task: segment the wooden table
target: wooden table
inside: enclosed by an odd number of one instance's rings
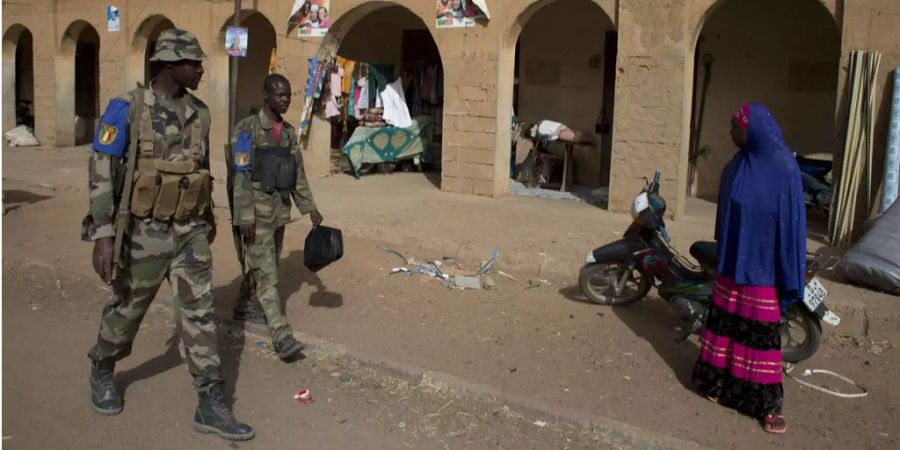
[[[574,175],[574,146],[587,147],[596,146],[596,141],[593,136],[587,133],[576,131],[576,137],[581,138],[579,141],[569,140],[561,138],[557,140],[564,145],[564,158],[563,173],[560,192],[568,192],[571,188]]]

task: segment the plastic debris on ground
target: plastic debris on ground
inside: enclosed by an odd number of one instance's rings
[[[549,280],[543,279],[532,279],[527,282],[529,283],[528,284],[527,289],[538,288],[542,287],[543,286],[552,286],[552,284]]]
[[[500,275],[513,281],[525,288],[530,288],[529,284],[525,283],[521,281],[515,277],[502,271],[500,271],[496,272]]]
[[[396,267],[391,270],[391,274],[401,273],[407,276],[421,275],[437,279],[446,287],[450,289],[465,289],[480,290],[484,288],[493,290],[496,286],[496,281],[486,276],[493,272],[499,258],[499,252],[497,248],[493,250],[489,258],[482,262],[473,273],[452,273],[457,270],[444,268],[443,261],[437,260],[426,263],[417,263],[415,259],[411,258],[392,248],[384,247],[384,251],[395,255],[402,259],[405,265],[401,267]],[[490,287],[485,287],[486,281]]]
[[[40,144],[31,131],[26,126],[22,125],[9,130],[5,134],[5,138],[8,146],[13,147],[22,147],[39,146]]]
[[[314,401],[308,389],[304,389],[299,391],[294,395],[294,399],[298,400],[298,402],[302,404],[306,404],[313,403]]]
[[[453,277],[453,283],[454,287],[461,289],[469,289],[478,290],[482,289],[482,285],[481,281],[479,277],[458,275]]]
[[[266,346],[265,341],[261,340],[257,340],[255,343],[255,346],[260,349],[265,347]]]

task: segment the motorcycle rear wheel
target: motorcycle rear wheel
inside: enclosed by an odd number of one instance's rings
[[[584,266],[580,271],[579,282],[579,287],[581,291],[589,300],[600,305],[623,306],[640,300],[646,296],[652,287],[652,282],[650,276],[640,268],[634,268],[626,280],[623,288],[620,293],[616,293],[615,286],[629,267],[624,261],[615,263],[597,263]]]
[[[808,359],[814,355],[820,346],[822,338],[822,330],[820,320],[810,312],[799,302],[794,302],[783,316],[781,327],[782,358],[784,362],[797,363]]]

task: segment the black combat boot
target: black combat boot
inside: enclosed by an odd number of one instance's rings
[[[267,324],[266,316],[259,303],[255,301],[238,301],[233,312],[233,320],[238,321],[243,321],[263,325]]]
[[[123,401],[116,389],[114,377],[114,373],[115,361],[106,359],[99,362],[93,362],[89,379],[91,399],[91,405],[94,411],[100,415],[109,416],[121,413],[123,409]]]
[[[305,348],[305,344],[295,339],[292,335],[289,335],[280,341],[274,344],[274,349],[282,361],[287,362],[294,362],[298,360],[301,355],[301,351]]]
[[[199,393],[199,405],[195,412],[194,425],[194,430],[203,433],[214,433],[227,440],[234,441],[244,441],[252,439],[255,435],[253,429],[248,425],[238,422],[226,402],[221,384],[212,387],[208,393]]]

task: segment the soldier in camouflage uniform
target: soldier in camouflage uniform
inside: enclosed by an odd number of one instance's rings
[[[234,318],[267,322],[272,336],[273,347],[283,361],[292,362],[298,358],[305,345],[295,339],[285,317],[278,291],[278,261],[281,251],[285,225],[290,221],[291,199],[303,214],[310,214],[313,226],[318,226],[323,220],[314,202],[304,170],[296,130],[282,118],[291,103],[291,85],[283,75],[272,74],[265,79],[263,88],[264,106],[259,113],[244,119],[237,124],[231,141],[232,152],[228,157],[232,180],[232,224],[239,229],[242,247],[238,252],[242,265],[246,267],[235,309]],[[251,298],[255,290],[264,316],[259,313],[260,307]]]
[[[102,313],[98,338],[88,355],[92,361],[90,379],[91,405],[100,415],[114,415],[123,411],[123,401],[116,389],[114,377],[115,362],[129,355],[141,322],[164,279],[170,282],[180,311],[182,348],[199,397],[199,405],[194,416],[194,429],[200,432],[217,434],[229,440],[247,440],[255,436],[252,428],[236,420],[224,399],[222,371],[217,346],[217,333],[213,307],[210,244],[216,235],[212,210],[208,141],[210,117],[207,105],[186,91],[196,89],[204,72],[201,62],[205,57],[195,37],[187,31],[172,29],[161,32],[152,60],[162,65],[161,71],[146,89],[141,86],[121,97],[111,100],[101,119],[90,157],[89,176],[90,199],[84,234],[94,242],[93,265],[100,277],[113,288],[113,297]],[[121,257],[121,266],[112,265],[116,251]],[[122,240],[122,248],[115,248],[113,235]],[[134,169],[132,180],[126,180],[129,169]]]

